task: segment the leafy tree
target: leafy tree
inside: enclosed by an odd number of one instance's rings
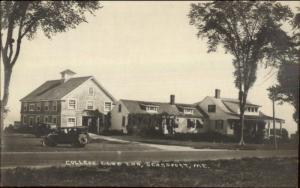
[[[1,130],[3,126],[4,112],[7,111],[6,107],[8,102],[9,94],[9,87],[12,73],[19,56],[21,49],[21,45],[24,38],[33,39],[39,29],[49,38],[57,33],[64,32],[70,29],[74,29],[79,24],[86,21],[85,13],[88,12],[93,14],[97,9],[101,8],[99,1],[1,1],[1,9],[0,13],[1,19],[1,27],[0,54],[2,58],[4,75],[3,90],[3,94],[0,105],[1,109]]]
[[[277,53],[280,54],[280,64],[278,73],[277,78],[278,84],[268,88],[269,92],[269,96],[271,99],[273,96],[276,101],[280,101],[280,104],[285,103],[283,102],[290,103],[295,109],[293,116],[294,120],[297,122],[298,126],[297,127],[299,131],[299,88],[300,54],[300,30],[299,32],[300,24],[300,13],[297,13],[291,23],[293,28],[293,36],[291,37],[292,41],[289,47],[285,49],[285,53],[277,49]],[[298,11],[300,10],[298,7]]]
[[[273,52],[272,48],[283,49],[289,44],[290,39],[287,35],[281,28],[282,22],[289,20],[293,15],[289,7],[276,2],[237,1],[214,1],[214,2],[191,4],[191,9],[189,13],[190,24],[195,26],[198,30],[197,37],[207,38],[208,48],[208,52],[215,52],[218,46],[222,45],[226,53],[230,53],[233,57],[234,74],[235,80],[235,85],[239,91],[240,123],[241,121],[241,139],[240,144],[244,146],[244,116],[245,106],[247,99],[248,92],[253,85],[256,79],[257,66],[259,62],[265,62],[265,65],[277,64],[277,54]]]

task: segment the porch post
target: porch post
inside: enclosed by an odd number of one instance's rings
[[[280,120],[280,134],[282,137],[282,124]]]
[[[99,120],[99,116],[97,116],[97,133],[99,136],[100,132]]]
[[[268,134],[267,134],[269,138],[270,136],[270,122],[268,120]]]

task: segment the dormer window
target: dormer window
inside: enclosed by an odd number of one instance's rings
[[[184,108],[184,114],[193,114],[194,113],[194,109],[188,108]]]
[[[152,113],[155,112],[155,113],[158,112],[158,107],[156,106],[146,106],[146,111],[151,113],[152,111]]]

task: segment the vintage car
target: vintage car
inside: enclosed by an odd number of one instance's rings
[[[87,127],[62,127],[54,129],[51,133],[50,133],[42,138],[42,145],[45,146],[49,146],[54,147],[58,144],[70,144],[76,147],[83,147],[88,143],[89,137],[87,130],[88,130]]]

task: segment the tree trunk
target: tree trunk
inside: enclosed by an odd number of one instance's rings
[[[242,110],[240,114],[241,129],[241,138],[239,144],[240,145],[242,146],[245,145],[244,138],[244,110]],[[240,107],[243,108],[245,107]]]
[[[11,77],[12,71],[13,70],[9,67],[4,66],[4,81],[3,96],[1,100],[1,105],[0,103],[1,109],[1,128],[0,126],[1,131],[1,135],[2,137],[2,133],[4,126],[4,121],[6,113],[7,113],[6,108],[8,102],[9,92],[9,88]]]
[[[240,145],[242,146],[245,145],[244,138],[244,122],[245,124],[244,118],[244,114],[246,101],[247,95],[245,92],[241,91],[239,93],[240,109],[240,116],[241,132],[241,138],[239,144]]]

